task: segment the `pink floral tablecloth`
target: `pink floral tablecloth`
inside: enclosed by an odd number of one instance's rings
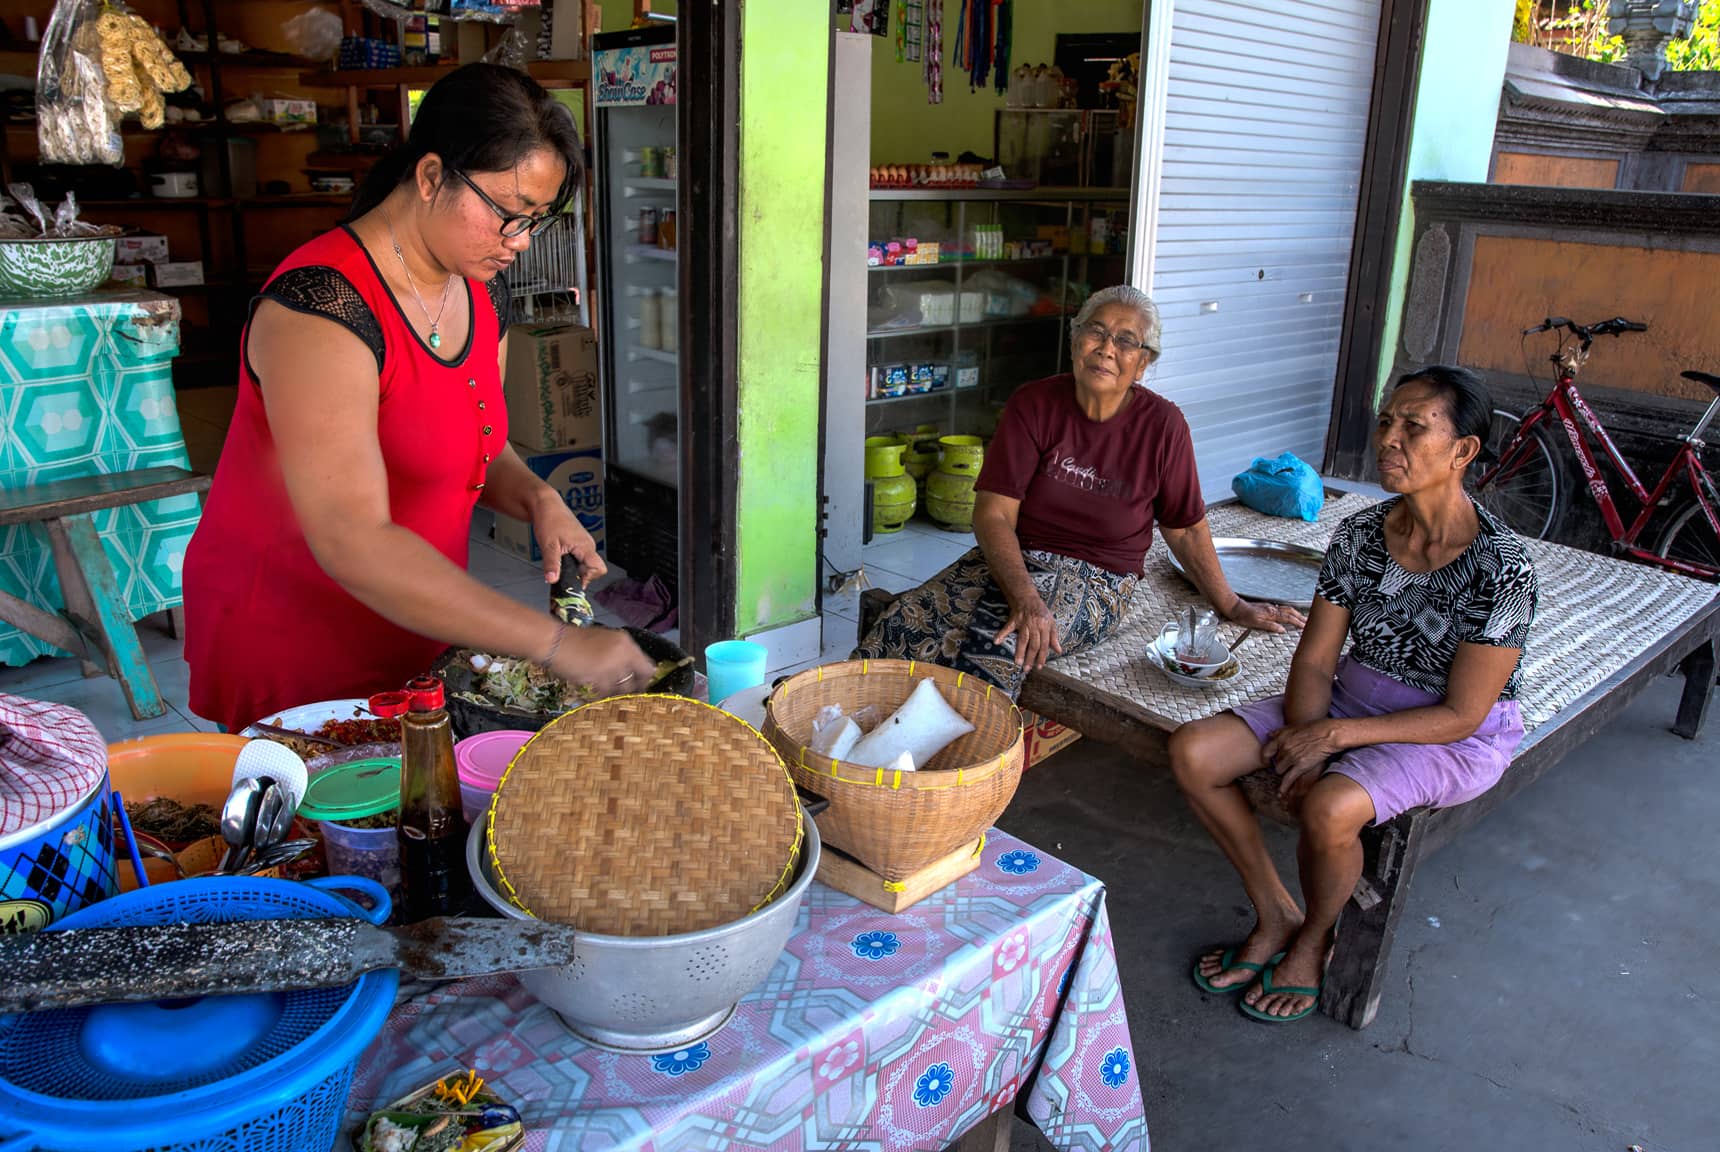
[[[359,1067],[348,1103],[348,1131],[356,1131],[369,1111],[439,1076],[471,1066],[524,1114],[531,1150],[767,1148],[853,1150],[939,1149],[1025,1093],[1027,1113],[1058,1149],[1148,1150],[1143,1098],[1119,982],[1102,883],[1037,849],[993,829],[978,870],[901,914],[891,916],[815,882],[808,892],[794,936],[765,983],[741,1003],[728,1025],[706,1041],[663,1056],[621,1056],[597,1050],[574,1038],[556,1016],[507,976],[453,983],[398,1006]]]

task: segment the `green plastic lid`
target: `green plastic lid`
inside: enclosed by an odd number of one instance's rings
[[[298,811],[301,816],[310,820],[340,822],[361,819],[390,811],[399,806],[401,762],[398,757],[378,757],[357,760],[331,767],[317,774],[309,783]]]

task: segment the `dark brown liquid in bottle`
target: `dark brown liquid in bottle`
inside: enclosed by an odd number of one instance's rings
[[[401,803],[398,832],[404,894],[402,920],[407,922],[462,913],[473,891],[464,860],[465,832],[450,722],[444,708],[421,709],[415,700],[414,709],[402,717],[402,752]]]

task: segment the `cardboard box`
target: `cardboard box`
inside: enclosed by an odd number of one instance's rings
[[[1041,717],[1023,708],[1024,752],[1024,769],[1032,767],[1081,738],[1081,733]]]
[[[566,449],[593,450],[601,447],[602,429],[596,336],[591,329],[578,325],[516,325],[508,331],[508,358],[503,382],[512,440],[523,448],[536,452]]]
[[[115,263],[110,278],[111,284],[128,288],[144,288],[147,284],[147,266],[140,264],[119,264]]]
[[[184,261],[182,262],[163,262],[149,265],[150,279],[153,286],[160,288],[183,286],[200,285],[204,283],[203,265],[201,261]]]
[[[585,58],[585,0],[560,0],[553,7],[552,14],[549,59],[564,60],[575,60]]]
[[[126,265],[166,262],[170,259],[168,238],[160,235],[119,236],[116,241],[115,263]]]
[[[604,471],[601,451],[596,448],[535,453],[516,442],[515,447],[529,468],[560,494],[595,541],[599,554],[605,554]],[[497,514],[494,539],[498,548],[534,564],[542,560],[542,555],[529,524]]]
[[[280,124],[315,124],[317,120],[317,105],[313,100],[282,98],[260,98],[257,102],[264,122]]]

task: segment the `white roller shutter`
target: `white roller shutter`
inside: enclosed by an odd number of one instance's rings
[[[1230,494],[1229,479],[1255,456],[1291,451],[1318,467],[1322,458],[1337,365],[1345,293],[1367,126],[1380,10],[1380,0],[1161,0],[1170,7],[1168,44],[1148,45],[1145,102],[1162,90],[1161,121],[1147,127],[1144,172],[1137,282],[1145,279],[1163,314],[1164,354],[1149,384],[1178,403],[1192,424],[1204,491],[1209,500]],[[1163,36],[1163,8],[1152,22]],[[1151,145],[1162,131],[1162,147],[1155,157]]]

